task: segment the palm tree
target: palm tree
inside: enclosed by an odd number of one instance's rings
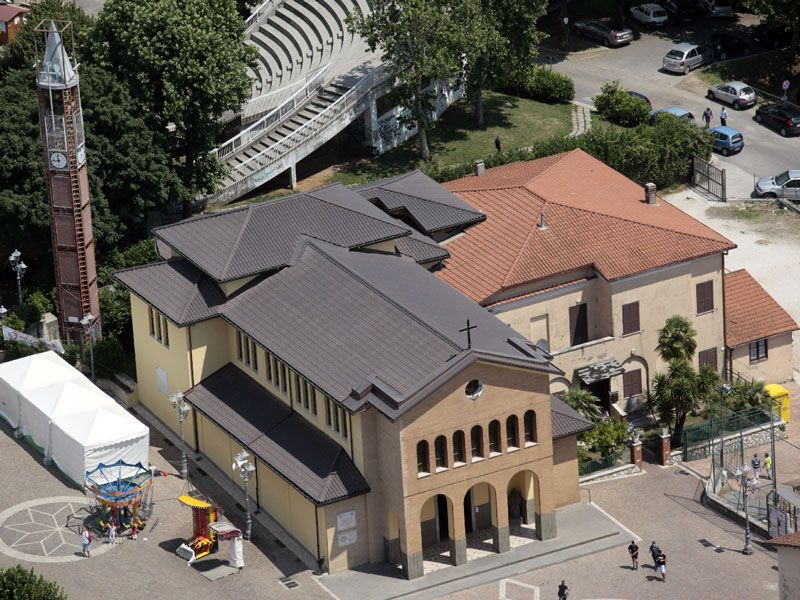
[[[595,422],[599,420],[601,415],[599,400],[592,392],[587,389],[576,387],[572,387],[561,395],[561,399],[567,404],[587,418]]]
[[[659,355],[665,362],[669,362],[673,360],[682,360],[691,361],[692,357],[694,356],[697,344],[695,338],[697,334],[691,323],[684,317],[679,315],[675,315],[667,319],[663,328],[658,331],[658,343],[657,350]]]

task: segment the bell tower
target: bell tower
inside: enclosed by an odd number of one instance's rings
[[[86,334],[79,320],[90,313],[99,323],[99,301],[85,143],[77,63],[68,55],[64,45],[68,37],[72,48],[72,28],[70,22],[43,21],[35,27],[36,51],[35,75],[38,89],[38,101],[41,133],[44,149],[45,175],[49,198],[53,258],[56,283],[60,333],[63,340],[78,344]],[[44,53],[40,56],[42,40]]]

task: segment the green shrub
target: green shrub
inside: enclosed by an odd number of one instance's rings
[[[54,304],[47,295],[46,295],[38,289],[27,295],[27,304],[32,305],[38,312],[40,316],[36,320],[38,321],[45,313],[54,311]]]
[[[603,458],[608,456],[621,449],[628,443],[629,436],[625,422],[617,421],[609,418],[596,423],[593,429],[588,431],[583,434],[583,440],[590,449],[599,452]]]
[[[650,107],[643,99],[629,95],[624,89],[620,88],[618,80],[602,85],[601,93],[593,98],[597,112],[610,122],[627,127],[633,127],[645,123],[649,117]]]
[[[18,565],[11,568],[0,570],[0,598],[4,598],[19,600],[67,600],[67,596],[57,584],[46,580],[39,575],[35,574],[33,570],[28,570]]]
[[[19,331],[23,331],[25,327],[25,323],[14,311],[8,312],[3,322],[3,325],[12,329]]]
[[[526,89],[524,91],[523,95],[535,100],[550,103],[566,103],[570,102],[574,99],[575,93],[574,82],[570,77],[555,71],[537,67],[533,71]]]
[[[27,356],[47,351],[48,349],[44,344],[40,342],[35,346],[30,346],[21,342],[7,341],[4,343],[5,357],[5,361],[13,360]]]
[[[42,314],[38,306],[35,304],[28,302],[18,305],[14,308],[14,312],[26,326],[40,321]]]
[[[105,378],[111,378],[116,371],[121,370],[124,364],[125,356],[125,352],[119,341],[112,335],[108,335],[94,343],[94,357],[95,371],[97,376]],[[91,357],[87,356],[85,364],[89,364]],[[87,347],[86,351],[88,355],[89,349]]]

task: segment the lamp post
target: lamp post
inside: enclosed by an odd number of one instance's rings
[[[748,509],[748,486],[747,475],[749,471],[748,465],[744,465],[736,470],[734,474],[739,479],[742,492],[742,498],[745,515],[745,545],[742,551],[743,555],[753,555],[753,549],[751,540],[750,521]]]
[[[244,538],[248,540],[251,538],[252,522],[250,511],[249,495],[248,490],[248,483],[255,472],[256,468],[249,460],[249,454],[243,450],[235,455],[232,467],[232,471],[238,471],[244,483],[245,501],[245,508],[246,514]]]
[[[83,328],[85,333],[88,334],[90,346],[91,379],[94,383],[96,381],[95,372],[94,354],[93,349],[97,327],[96,317],[89,313],[88,312],[79,322]]]
[[[19,304],[22,304],[22,298],[21,279],[25,274],[27,267],[21,259],[21,252],[16,248],[9,257],[9,263],[16,274]]]
[[[0,305],[0,326],[2,326],[4,319],[9,311],[2,305]]]
[[[188,469],[183,430],[184,430],[184,423],[188,415],[191,411],[191,407],[185,402],[183,392],[178,391],[170,397],[171,406],[176,410],[178,415],[181,444],[181,452],[180,475],[183,480],[187,479],[188,475]]]

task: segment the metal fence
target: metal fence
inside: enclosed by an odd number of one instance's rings
[[[715,407],[711,417],[706,421],[684,427],[682,436],[683,461],[690,461],[705,458],[711,455],[714,450],[715,438],[723,438],[728,435],[740,434],[744,430],[770,422],[770,411],[762,407],[752,407],[741,411],[735,412],[723,407]],[[736,446],[735,442],[729,440],[724,444],[716,442],[717,450],[721,451],[729,447]]]
[[[609,469],[622,463],[622,457],[625,451],[619,451],[621,452],[614,453],[604,458],[582,462],[579,462],[579,476],[585,476],[603,470]]]
[[[693,185],[700,187],[710,194],[718,198],[723,202],[727,202],[726,187],[726,171],[715,166],[699,157],[695,156],[693,158],[692,181]]]

